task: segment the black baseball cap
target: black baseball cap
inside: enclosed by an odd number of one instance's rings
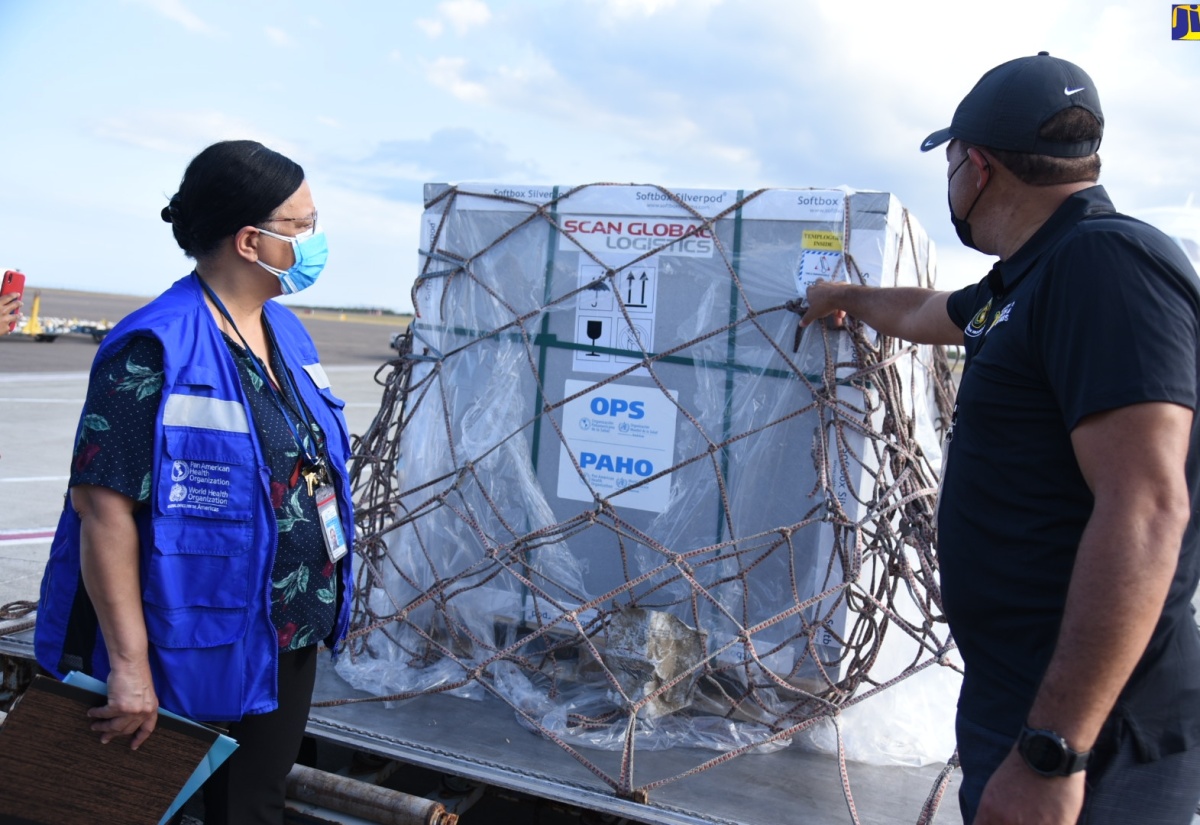
[[[1080,67],[1042,51],[1035,56],[1019,58],[1000,65],[985,73],[956,109],[950,126],[932,133],[920,145],[921,152],[928,151],[953,138],[990,148],[1065,158],[1090,156],[1099,149],[1100,139],[1072,142],[1053,142],[1039,138],[1038,132],[1051,117],[1068,108],[1081,107],[1095,116],[1103,129],[1104,120],[1098,94],[1090,77]]]

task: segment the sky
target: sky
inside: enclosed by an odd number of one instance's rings
[[[304,165],[330,245],[330,262],[316,285],[289,302],[325,306],[410,310],[425,182],[575,185],[600,181],[658,184],[670,188],[849,187],[890,191],[919,219],[938,246],[938,285],[949,289],[978,280],[991,263],[959,245],[947,217],[944,153],[916,150],[925,135],[948,124],[954,108],[983,72],[1004,61],[1045,50],[1081,65],[1097,83],[1106,117],[1102,181],[1121,210],[1151,218],[1172,233],[1200,238],[1200,177],[1195,146],[1200,124],[1200,41],[1171,41],[1170,3],[1157,0],[1009,0],[1003,4],[937,0],[863,4],[834,0],[451,0],[443,2],[363,0],[0,0],[0,267],[23,269],[30,287],[85,289],[152,296],[191,269],[159,215],[192,156],[216,140],[253,137]]]

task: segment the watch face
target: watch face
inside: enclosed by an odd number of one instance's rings
[[[1046,773],[1052,773],[1057,771],[1062,767],[1065,757],[1063,745],[1056,738],[1039,732],[1034,732],[1024,740],[1023,754],[1030,766],[1039,771]]]

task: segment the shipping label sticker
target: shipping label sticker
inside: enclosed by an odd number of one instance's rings
[[[594,372],[613,374],[641,361],[646,353],[653,352],[653,337],[658,287],[658,269],[656,264],[639,263],[619,270],[610,279],[605,268],[590,262],[580,262],[579,269],[579,290],[576,304],[575,343],[572,369],[577,372]],[[628,354],[604,352],[603,348],[625,350]]]
[[[559,498],[592,503],[598,495],[618,506],[659,513],[665,512],[670,500],[671,473],[667,473],[641,486],[633,486],[673,465],[677,410],[673,401],[679,394],[672,390],[668,399],[660,389],[611,383],[587,392],[591,382],[569,379],[565,382],[564,397],[585,393],[564,405],[562,425],[565,441],[560,449],[557,494]],[[572,455],[578,463],[577,471]]]
[[[622,216],[565,216],[560,220],[559,251],[577,252],[583,249],[598,255],[603,260],[609,260],[614,255],[637,257],[653,251],[658,256],[700,257],[711,258],[715,250],[715,244],[710,230],[702,222],[693,219],[664,217],[630,218]]]
[[[803,230],[802,235],[802,249],[841,252],[842,248],[841,236],[835,232],[820,230]]]
[[[840,245],[838,251],[829,251],[814,249],[804,249],[801,254],[800,262],[796,274],[796,283],[798,295],[802,298],[806,297],[808,287],[818,281],[833,281],[844,280],[842,273]]]

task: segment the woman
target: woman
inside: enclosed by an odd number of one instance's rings
[[[336,650],[345,635],[349,615],[351,504],[345,462],[350,451],[340,401],[333,396],[311,340],[294,314],[270,299],[305,288],[316,279],[328,255],[301,166],[253,141],[230,141],[209,146],[192,161],[162,216],[196,268],[153,302],[123,319],[106,337],[97,354],[77,435],[68,505],[64,508],[45,574],[35,639],[39,664],[61,677],[76,669],[108,681],[108,704],[89,712],[103,742],[130,735],[135,749],[153,733],[158,705],[194,719],[226,723],[240,747],[205,786],[205,823],[282,823],[284,781],[300,746],[311,698],[318,641]]]

